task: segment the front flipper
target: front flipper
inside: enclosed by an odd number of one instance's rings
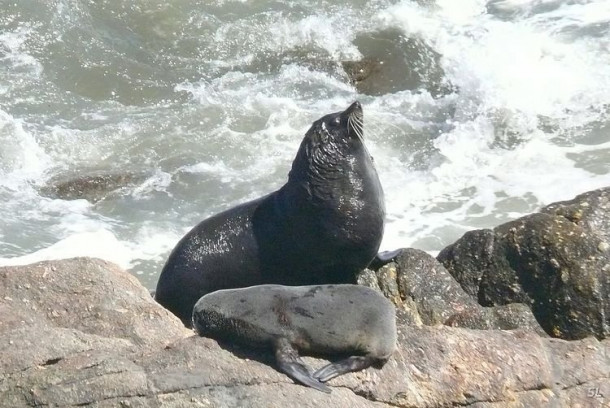
[[[353,372],[362,370],[380,362],[379,357],[365,356],[352,356],[334,363],[331,363],[321,368],[312,375],[321,382],[325,382],[331,379],[349,372]]]
[[[369,264],[368,268],[376,270],[389,263],[393,261],[402,253],[403,249],[398,249],[396,250],[379,252],[375,257]]]
[[[299,383],[316,389],[329,394],[332,390],[327,386],[312,376],[310,370],[307,366],[301,359],[298,354],[298,352],[290,342],[285,338],[279,338],[274,343],[276,359],[279,369],[291,378]]]

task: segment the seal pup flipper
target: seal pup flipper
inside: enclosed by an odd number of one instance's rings
[[[349,372],[353,372],[362,370],[376,364],[380,363],[380,359],[378,357],[368,356],[352,356],[334,363],[331,363],[317,370],[312,376],[322,382],[328,381],[331,379]]]
[[[299,383],[316,389],[329,394],[332,390],[327,386],[313,377],[310,370],[307,366],[301,359],[295,347],[285,338],[279,338],[274,341],[275,354],[277,363],[280,370],[285,373],[291,378]]]

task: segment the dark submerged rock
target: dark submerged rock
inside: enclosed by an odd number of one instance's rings
[[[444,72],[441,66],[440,55],[421,39],[416,37],[408,38],[400,30],[389,29],[383,31],[363,33],[356,37],[354,43],[363,56],[360,60],[350,61],[342,61],[342,66],[350,81],[360,93],[371,95],[380,95],[407,90],[427,90],[434,96],[442,95],[452,91],[452,87],[446,83]]]
[[[40,189],[41,194],[53,198],[57,198],[65,200],[70,200],[85,199],[93,203],[100,201],[112,194],[118,194],[136,186],[145,181],[151,175],[143,173],[98,173],[100,174],[76,175],[69,177],[63,176],[49,180],[45,186]]]

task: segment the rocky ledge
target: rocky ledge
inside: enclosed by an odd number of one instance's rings
[[[381,370],[372,368],[330,380],[331,395],[298,385],[273,368],[273,355],[232,348],[198,336],[183,327],[180,321],[153,301],[146,289],[132,275],[103,260],[78,258],[0,269],[0,405],[8,407],[39,406],[150,407],[440,407],[457,406],[490,407],[610,407],[609,281],[608,240],[610,236],[610,189],[585,194],[569,202],[553,204],[534,214],[490,230],[472,231],[441,253],[437,259],[414,249],[401,250],[392,263],[361,273],[359,282],[379,289],[397,305],[399,349]],[[317,368],[325,362],[306,356],[307,363]]]

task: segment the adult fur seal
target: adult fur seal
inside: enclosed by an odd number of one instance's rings
[[[363,115],[360,103],[356,102],[344,111],[327,115],[314,122],[306,134],[294,159],[287,183],[271,194],[240,205],[204,220],[190,231],[175,247],[161,273],[156,290],[156,300],[183,320],[189,326],[193,307],[201,296],[217,290],[265,284],[303,285],[341,283],[355,283],[355,275],[367,266],[376,255],[383,235],[385,209],[382,189],[372,159],[363,143]]]
[[[396,329],[394,305],[378,292],[367,287],[355,285],[288,286],[274,285],[261,285],[247,288],[222,290],[205,295],[194,306],[192,318],[194,327],[200,335],[253,347],[274,348],[278,368],[298,382],[325,392],[331,391],[323,382],[348,372],[357,371],[373,365],[380,367],[389,359],[396,347]],[[299,350],[304,353],[330,356],[339,354],[348,357],[325,366],[313,373],[299,357]]]

